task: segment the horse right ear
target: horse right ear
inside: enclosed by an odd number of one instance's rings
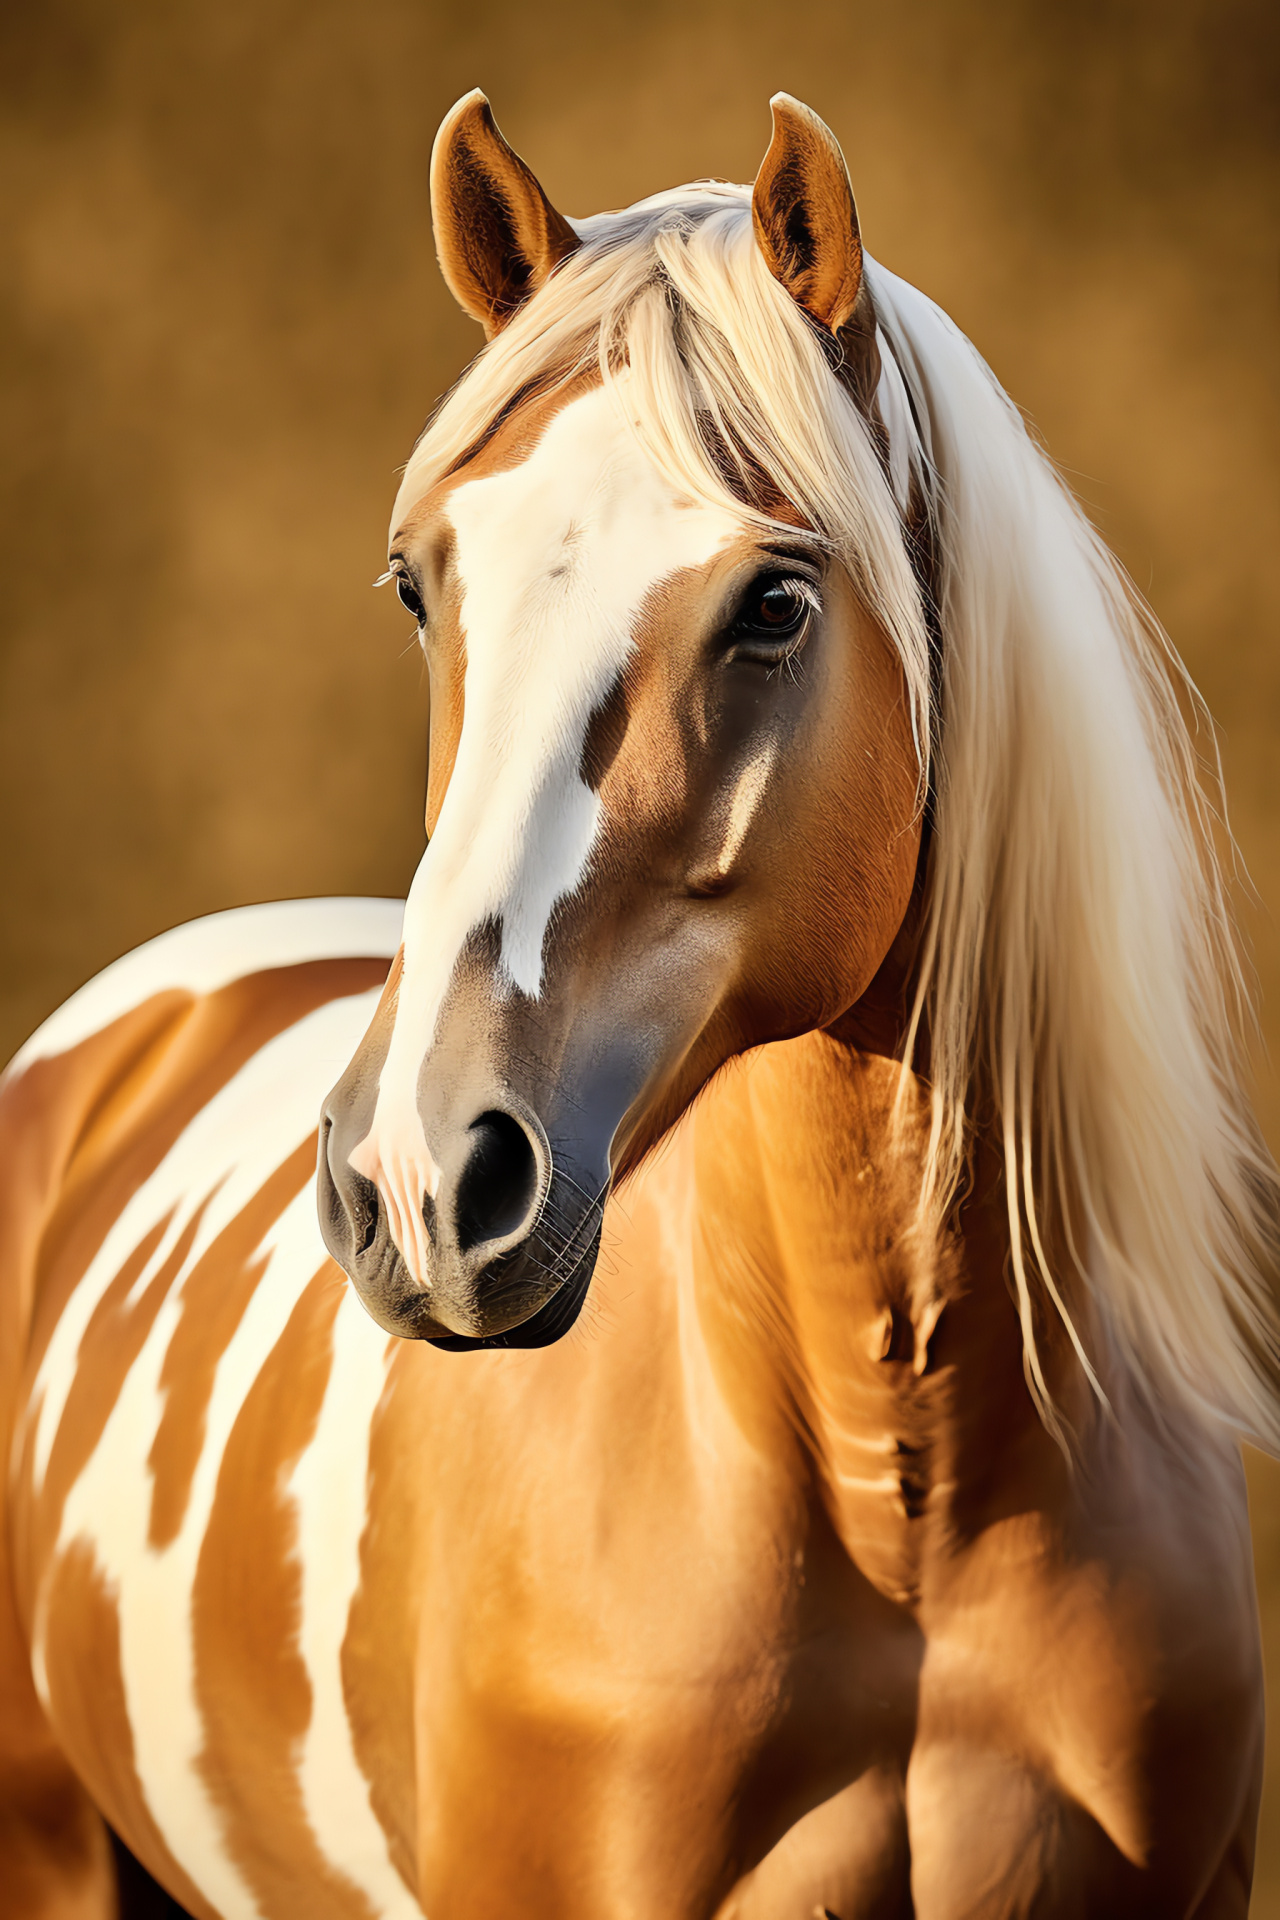
[[[488,338],[494,337],[580,241],[566,219],[551,205],[534,175],[499,133],[486,97],[477,89],[460,99],[442,123],[434,143],[431,166],[432,215],[438,256],[444,277],[459,304],[484,326]]]
[[[773,138],[755,181],[751,200],[756,243],[770,272],[810,318],[838,339],[841,351],[840,377],[868,421],[877,422],[876,397],[881,370],[874,308],[866,278],[857,212],[844,158],[835,136],[812,110],[783,92],[772,98]]]
[[[862,249],[856,209],[844,158],[833,134],[812,110],[783,92],[772,98],[773,137],[752,189],[753,222],[757,243],[771,273],[814,320],[836,335],[856,314],[863,277]]]

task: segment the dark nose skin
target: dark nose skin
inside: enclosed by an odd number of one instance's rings
[[[423,1196],[423,1215],[437,1267],[452,1245],[461,1256],[492,1259],[532,1230],[541,1193],[540,1155],[524,1126],[510,1113],[496,1108],[481,1113],[466,1130],[460,1153],[446,1154],[446,1160],[459,1163],[456,1179],[445,1170],[436,1197]],[[321,1171],[326,1174],[330,1251],[353,1277],[357,1268],[378,1246],[382,1201],[375,1184],[351,1166],[348,1154],[337,1149],[335,1137],[345,1143],[347,1129],[335,1136],[332,1111],[325,1109],[326,1145]]]
[[[386,1210],[373,1183],[350,1166],[350,1154],[367,1133],[374,1093],[365,1074],[349,1075],[332,1092],[322,1115],[317,1185],[320,1223],[328,1250],[349,1275],[371,1315],[389,1332],[459,1350],[485,1346],[541,1346],[560,1336],[572,1324],[583,1301],[598,1247],[604,1195],[584,1206],[587,1182],[553,1165],[552,1149],[536,1116],[499,1096],[484,1103],[462,1126],[437,1111],[426,1124],[441,1175],[436,1195],[422,1200],[431,1267],[425,1288],[412,1275],[389,1233]]]
[[[460,961],[417,1082],[417,1103],[424,1136],[439,1172],[434,1195],[423,1198],[428,1285],[412,1276],[389,1231],[388,1210],[374,1184],[351,1168],[350,1157],[370,1133],[395,1015],[394,998],[386,999],[353,1059],[324,1104],[317,1185],[321,1229],[330,1252],[349,1275],[367,1310],[386,1331],[459,1351],[485,1346],[541,1347],[564,1335],[577,1319],[594,1269],[611,1175],[611,1147],[619,1121],[634,1099],[652,1063],[630,1028],[609,1029],[577,1019],[580,996],[571,978],[561,1006],[545,994],[536,1004],[502,982],[488,934]]]

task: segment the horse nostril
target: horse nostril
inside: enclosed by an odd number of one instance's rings
[[[361,1175],[352,1174],[349,1203],[354,1251],[357,1258],[367,1252],[373,1243],[377,1233],[379,1218],[379,1199],[376,1186]]]
[[[379,1233],[381,1214],[380,1198],[375,1184],[351,1167],[344,1152],[335,1143],[335,1124],[332,1115],[326,1110],[321,1114],[317,1192],[322,1234],[331,1254],[347,1271],[373,1248]]]
[[[462,1251],[512,1235],[524,1224],[536,1198],[539,1174],[535,1151],[525,1131],[511,1115],[494,1109],[479,1116],[469,1130],[474,1144],[458,1185],[456,1205],[457,1239]]]

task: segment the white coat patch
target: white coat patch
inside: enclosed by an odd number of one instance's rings
[[[152,996],[173,988],[208,995],[249,974],[321,960],[394,956],[400,939],[404,904],[396,900],[353,897],[324,897],[251,905],[206,916],[166,931],[109,965],[59,1007],[14,1056],[8,1071],[16,1074],[39,1059],[64,1053]]]
[[[329,1259],[318,1229],[314,1185],[308,1180],[266,1232],[252,1256],[265,1270],[215,1371],[201,1451],[180,1529],[162,1549],[149,1544],[152,1480],[146,1468],[167,1403],[162,1385],[166,1353],[182,1316],[182,1286],[208,1244],[311,1132],[336,1063],[351,1054],[379,996],[372,989],[318,1007],[266,1043],[197,1115],[119,1216],[62,1316],[37,1380],[35,1477],[38,1485],[74,1374],[85,1324],[130,1247],[168,1214],[174,1216],[147,1269],[153,1273],[203,1199],[208,1200],[198,1233],[124,1382],[96,1447],[68,1496],[37,1609],[33,1666],[45,1699],[45,1601],[62,1552],[77,1542],[86,1544],[119,1609],[121,1671],[138,1779],[147,1807],[174,1858],[219,1912],[251,1919],[262,1911],[232,1854],[200,1764],[206,1738],[196,1685],[192,1591],[225,1450],[235,1422],[305,1287]],[[326,1862],[368,1897],[377,1913],[406,1919],[421,1912],[393,1865],[352,1750],[342,1700],[341,1655],[364,1521],[369,1423],[381,1391],[387,1341],[349,1294],[336,1315],[332,1371],[316,1435],[294,1468],[288,1489],[297,1507],[304,1604],[298,1644],[314,1694],[313,1717],[298,1760],[303,1802]]]

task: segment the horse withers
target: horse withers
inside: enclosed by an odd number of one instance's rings
[[[106,1916],[114,1903],[106,1822],[191,1914],[703,1920],[1059,1915],[1244,1916],[1261,1775],[1261,1673],[1238,1438],[1277,1448],[1276,1180],[1243,1091],[1240,970],[1174,657],[970,345],[929,301],[864,256],[843,158],[823,123],[784,95],[754,188],[702,183],[577,223],[560,216],[472,94],[441,128],[432,169],[444,275],[490,339],[413,451],[393,513],[389,574],[418,627],[432,686],[427,850],[405,903],[322,900],[239,910],[166,934],[86,986],[18,1054],[0,1097],[8,1476],[0,1837],[11,1912]]]

